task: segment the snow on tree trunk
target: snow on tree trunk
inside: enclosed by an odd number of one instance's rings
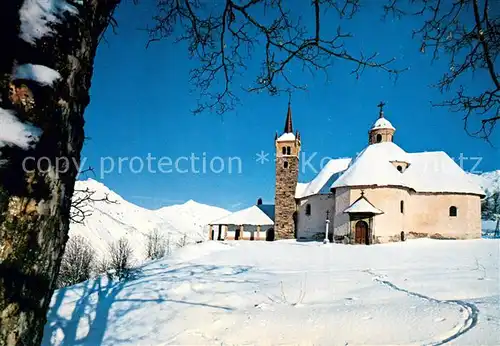
[[[56,170],[56,158],[66,158],[79,165],[84,136],[83,127],[83,113],[89,102],[89,90],[97,44],[119,0],[90,0],[70,5],[62,0],[11,0],[0,2],[0,45],[2,53],[0,57],[0,345],[40,345],[47,311],[54,288],[68,233],[70,205],[78,168],[74,163]],[[42,164],[37,168],[33,163],[38,161]],[[35,158],[30,161],[23,161],[29,157]],[[30,36],[30,30],[37,34]]]

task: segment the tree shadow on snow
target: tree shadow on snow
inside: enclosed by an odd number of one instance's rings
[[[128,302],[130,307],[127,311],[122,311],[115,316],[119,317],[136,308],[135,303],[160,302],[164,300],[160,297],[153,299],[116,299],[117,295],[122,291],[124,287],[129,285],[133,277],[127,280],[116,281],[110,277],[101,276],[93,280],[89,280],[79,285],[59,289],[56,293],[53,304],[48,312],[42,345],[52,345],[52,338],[61,339],[60,345],[76,345],[91,346],[98,345],[102,343],[109,319],[109,313],[111,308],[115,302]],[[69,318],[64,317],[59,315],[58,312],[62,305],[63,301],[67,302],[75,293],[78,297],[74,303],[74,307]],[[78,328],[86,324],[88,332],[85,336],[79,338],[77,334]],[[74,291],[72,295],[69,292]]]
[[[53,337],[62,334],[61,345],[97,345],[102,340],[108,319],[108,313],[117,295],[124,286],[124,282],[115,282],[99,276],[97,279],[83,283],[82,291],[80,297],[76,300],[74,308],[69,319],[59,316],[58,311],[63,301],[67,291],[72,290],[72,288],[62,288],[57,291],[54,304],[50,309],[47,317],[48,321],[45,327],[43,345],[50,345]],[[89,333],[81,339],[77,339],[77,329],[82,320],[88,323]],[[95,307],[95,314],[93,317],[90,310],[94,310]],[[97,303],[93,302],[97,297]]]
[[[251,268],[242,266],[187,265],[175,269],[162,268],[157,271],[147,269],[135,277],[120,281],[102,276],[75,286],[58,289],[53,299],[53,303],[48,313],[42,345],[52,345],[53,340],[57,340],[60,345],[72,345],[93,346],[102,344],[104,339],[108,324],[123,317],[128,313],[148,303],[170,303],[204,307],[226,311],[232,311],[232,307],[220,306],[202,302],[192,302],[184,300],[170,299],[161,293],[162,287],[151,287],[151,291],[157,297],[144,299],[130,298],[135,291],[135,287],[140,288],[142,294],[146,293],[142,284],[153,281],[157,283],[168,281],[178,283],[185,281],[237,283],[248,283],[248,280],[238,280],[233,277],[249,272]],[[70,317],[59,311],[64,304],[74,304]],[[125,303],[126,308],[121,309],[114,308],[112,317],[109,316],[113,303]],[[113,339],[113,335],[108,337],[113,345],[125,340]],[[127,294],[117,297],[127,286]],[[82,336],[82,331],[86,331],[86,335]]]

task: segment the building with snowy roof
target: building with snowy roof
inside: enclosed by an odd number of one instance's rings
[[[293,132],[292,113],[289,103],[283,134],[275,136],[276,163],[275,186],[275,203],[272,215],[265,219],[259,205],[237,212],[213,224],[237,229],[236,233],[229,232],[229,239],[303,239],[324,239],[326,235],[331,240],[360,244],[381,243],[419,237],[426,237],[460,239],[481,238],[481,199],[485,195],[478,184],[444,152],[408,153],[393,142],[396,129],[384,115],[381,102],[379,116],[368,132],[368,146],[356,157],[329,160],[313,180],[307,183],[298,183],[299,159],[301,144],[300,132]],[[258,237],[248,230],[259,225]],[[266,237],[260,235],[262,227],[266,227]]]
[[[328,232],[330,239],[344,240],[351,243],[368,244],[404,240],[408,238],[421,237],[450,238],[456,239],[479,238],[481,234],[480,204],[484,193],[476,182],[444,152],[432,152],[408,153],[393,142],[396,129],[384,115],[381,103],[379,117],[368,132],[368,146],[358,155],[351,159],[336,159],[329,161],[313,180],[308,183],[297,183],[294,195],[286,197],[294,200],[296,205],[294,229],[290,229],[285,225],[275,222],[276,233],[280,234],[284,232],[300,239],[308,239],[320,237],[326,233],[326,219],[329,219]],[[280,180],[287,179],[279,172],[283,169],[277,166],[276,183],[277,188],[282,184]],[[280,213],[279,207],[284,203],[277,201],[281,198],[277,195],[276,214]]]
[[[274,214],[275,210],[274,205],[267,204],[263,204],[260,198],[256,205],[235,212],[216,220],[212,221],[209,226],[209,240],[274,240]]]

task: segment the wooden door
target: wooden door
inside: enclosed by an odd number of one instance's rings
[[[358,221],[355,226],[355,243],[358,244],[368,244],[368,224],[364,221]]]

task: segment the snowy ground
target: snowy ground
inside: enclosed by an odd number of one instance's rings
[[[449,342],[455,345],[500,345],[499,249],[500,242],[496,240],[445,241],[424,239],[376,246],[348,246],[336,244],[286,242],[210,242],[179,249],[171,258],[145,265],[138,277],[125,283],[115,283],[103,278],[56,291],[46,327],[44,345],[226,345],[230,344],[293,345],[390,345],[438,345]]]

